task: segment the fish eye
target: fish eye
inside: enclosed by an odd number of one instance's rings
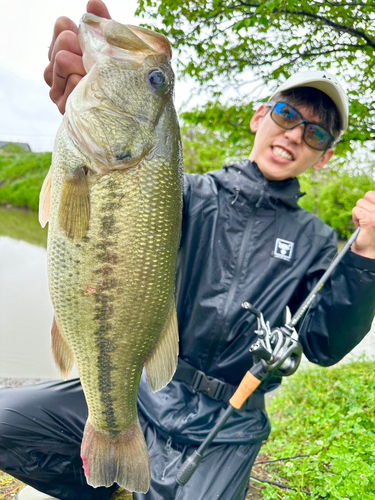
[[[152,70],[148,75],[147,79],[150,86],[156,91],[163,91],[167,89],[167,79],[165,75],[162,71],[158,70]]]

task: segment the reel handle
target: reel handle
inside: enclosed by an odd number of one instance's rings
[[[248,310],[258,318],[262,317],[261,316],[261,312],[257,310],[253,305],[248,302],[245,302],[241,304],[242,308]]]

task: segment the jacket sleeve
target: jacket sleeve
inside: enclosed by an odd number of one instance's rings
[[[306,357],[312,362],[325,366],[329,366],[339,361],[359,343],[371,329],[371,324],[375,314],[375,260],[365,258],[353,253],[349,250],[317,296],[314,302],[299,327],[300,339]],[[327,255],[331,256],[331,249],[327,250],[321,258],[325,266],[320,266],[315,263],[313,271],[307,274],[298,291],[298,296],[305,298],[323,274],[324,270],[319,268],[323,267],[327,268]],[[303,296],[301,288],[305,289]],[[295,297],[294,304],[298,303]]]

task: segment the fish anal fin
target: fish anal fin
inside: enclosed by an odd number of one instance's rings
[[[96,429],[88,419],[85,427],[81,450],[81,456],[87,483],[94,487],[104,486],[109,488],[114,482],[129,491],[135,491],[145,493],[149,490],[151,476],[149,456],[144,436],[138,421],[124,431],[113,435]]]
[[[90,205],[89,186],[85,167],[80,167],[75,170],[73,174],[66,177],[63,182],[59,211],[59,226],[66,236],[75,241],[82,239],[86,234],[89,226],[90,214]]]
[[[62,377],[65,379],[67,379],[72,368],[74,363],[74,357],[72,351],[68,345],[55,317],[54,317],[52,326],[51,335],[51,344],[53,357]]]
[[[51,195],[52,175],[52,171],[51,173],[52,168],[51,167],[43,183],[39,199],[39,220],[41,227],[45,227],[50,218],[50,203]]]
[[[179,349],[178,346],[178,326],[176,309],[173,303],[173,310],[168,323],[162,336],[154,352],[145,364],[146,373],[151,389],[155,392],[163,388],[170,382],[176,370]]]

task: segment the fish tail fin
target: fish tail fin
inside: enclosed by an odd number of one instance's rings
[[[68,345],[55,317],[54,316],[51,332],[51,345],[53,357],[56,364],[62,376],[66,381],[72,368],[74,363],[74,357],[72,351]]]
[[[161,339],[152,355],[145,364],[146,373],[151,389],[155,392],[166,386],[172,378],[176,370],[179,350],[178,343],[179,342],[177,316],[175,304],[173,302],[173,307],[171,315]]]
[[[109,487],[114,483],[116,483],[129,491],[135,491],[145,493],[149,490],[151,476],[149,456],[144,436],[138,421],[130,428],[125,431],[113,435],[99,431],[88,420],[85,428],[81,450],[81,455],[86,478],[89,485],[96,487],[102,486]]]

